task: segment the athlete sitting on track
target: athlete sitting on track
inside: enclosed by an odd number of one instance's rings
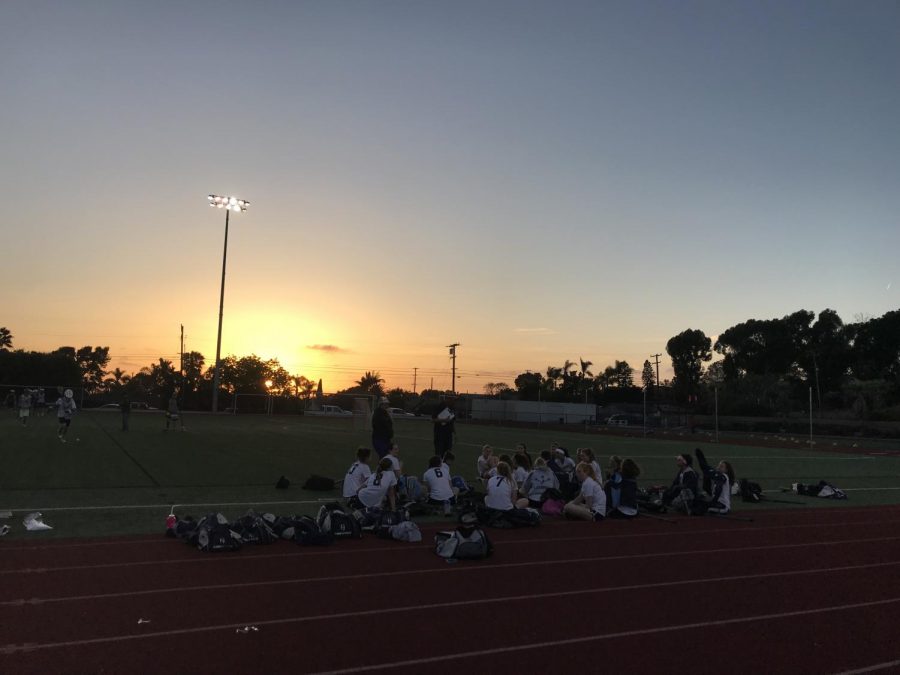
[[[607,493],[611,498],[608,503],[609,509],[608,516],[619,518],[632,518],[638,514],[637,493],[637,478],[641,472],[640,468],[634,460],[627,458],[621,462],[620,480],[616,488]]]
[[[396,492],[397,478],[392,468],[392,464],[389,458],[385,457],[380,462],[375,473],[370,474],[365,483],[359,490],[356,496],[363,506],[367,508],[381,508],[387,496],[391,511],[396,510]]]
[[[682,453],[676,457],[676,463],[678,467],[678,472],[671,486],[663,493],[662,502],[664,506],[679,506],[689,513],[690,505],[697,493],[698,487],[698,476],[692,467],[693,459],[689,454]]]
[[[576,455],[578,462],[585,462],[590,464],[594,470],[595,475],[598,482],[602,482],[603,475],[598,462],[597,462],[592,448],[586,447],[577,449]]]
[[[601,521],[605,518],[606,510],[606,496],[601,486],[597,481],[594,471],[590,464],[582,462],[577,465],[575,470],[578,479],[581,483],[581,491],[577,497],[565,505],[564,510],[565,516],[574,519]]]
[[[487,493],[483,502],[487,508],[497,511],[508,511],[514,508],[514,501],[516,498],[516,489],[514,481],[512,479],[512,472],[510,466],[505,462],[499,462],[496,467],[497,475],[490,477],[487,481]]]
[[[493,452],[492,446],[486,444],[482,447],[481,454],[477,459],[476,466],[476,471],[479,479],[485,480],[486,479],[491,468],[491,460]]]
[[[429,504],[443,507],[444,515],[449,515],[456,496],[451,484],[451,479],[449,469],[438,456],[432,456],[429,460],[429,468],[423,475],[423,484],[427,493]]]
[[[342,486],[342,495],[344,499],[348,500],[348,504],[357,509],[359,505],[357,495],[361,487],[365,484],[366,480],[372,473],[368,463],[372,450],[364,447],[359,447],[357,451],[357,459],[350,467],[345,475]]]
[[[548,468],[546,460],[540,456],[535,462],[534,468],[528,475],[521,487],[520,492],[523,496],[516,503],[517,508],[541,508],[545,491],[551,488],[555,490],[559,490],[559,482],[557,476]]]
[[[731,503],[731,487],[735,480],[733,468],[729,462],[723,460],[714,468],[710,466],[701,450],[698,447],[695,451],[699,466],[704,477],[704,489],[711,495],[708,500],[704,498],[695,499],[693,507],[694,514],[701,515],[705,512],[724,515],[730,511]]]

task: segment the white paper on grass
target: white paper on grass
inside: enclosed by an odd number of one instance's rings
[[[53,528],[42,521],[42,513],[37,512],[26,515],[23,520],[23,524],[27,531],[32,531],[49,530]]]

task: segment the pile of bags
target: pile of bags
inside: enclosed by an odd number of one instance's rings
[[[421,532],[404,511],[367,510],[348,513],[339,503],[323,504],[315,518],[307,515],[277,516],[271,513],[257,514],[253,509],[233,522],[219,512],[209,513],[197,521],[189,515],[179,520],[171,514],[167,521],[166,536],[177,538],[205,552],[220,552],[235,551],[246,545],[268,545],[280,540],[289,540],[301,545],[331,545],[336,539],[361,538],[364,530],[372,531],[379,537],[404,541],[422,541]]]

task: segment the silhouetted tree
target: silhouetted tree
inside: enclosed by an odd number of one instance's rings
[[[673,337],[667,342],[666,349],[671,358],[674,372],[674,385],[677,392],[681,395],[687,397],[696,393],[702,371],[702,363],[711,360],[711,340],[700,330],[688,329]]]
[[[655,383],[655,378],[653,366],[649,360],[645,360],[644,363],[641,377],[642,385],[648,392],[652,391]]]
[[[13,340],[13,336],[8,328],[4,327],[0,327],[0,350],[12,349]]]

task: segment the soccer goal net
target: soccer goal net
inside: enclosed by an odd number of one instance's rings
[[[360,430],[371,431],[371,422],[374,406],[374,396],[356,396],[353,400],[354,427]]]

